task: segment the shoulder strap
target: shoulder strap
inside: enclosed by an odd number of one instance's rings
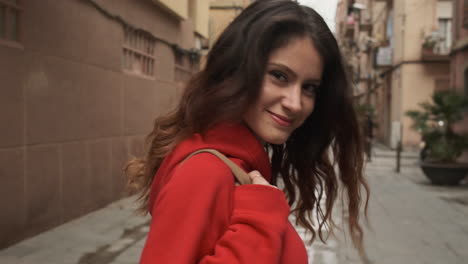
[[[210,153],[216,156],[224,162],[231,170],[238,182],[242,185],[251,183],[250,177],[248,176],[246,172],[220,152],[214,149],[202,149],[192,153],[185,158],[184,161],[195,155],[199,153],[205,152]]]

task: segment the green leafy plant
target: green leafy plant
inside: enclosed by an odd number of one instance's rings
[[[435,46],[437,44],[437,40],[434,36],[430,35],[424,38],[422,45],[423,49],[425,49],[432,50]]]
[[[411,110],[406,112],[406,115],[410,117],[413,121],[412,128],[419,132],[428,149],[427,156],[427,162],[454,163],[464,150],[468,148],[468,135],[459,135],[455,133],[452,128],[453,124],[463,119],[465,110],[468,106],[468,98],[462,96],[451,90],[446,91],[438,91],[433,94],[432,98],[432,102],[424,102],[419,104],[423,111]]]

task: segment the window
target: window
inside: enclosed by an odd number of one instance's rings
[[[140,31],[136,31],[130,28],[126,28],[124,33],[123,56],[122,65],[124,72],[141,76],[153,78],[155,77],[155,71],[154,67],[155,63],[155,59],[154,55],[155,51],[155,40],[150,36],[145,33]]]
[[[452,23],[451,19],[441,18],[439,18],[438,21],[438,37],[440,41],[436,44],[436,50],[441,54],[447,54],[450,52],[450,48],[452,40],[451,35],[451,29]]]
[[[437,13],[438,25],[436,34],[434,35],[436,43],[434,47],[434,53],[441,55],[447,55],[449,54],[452,42],[452,25],[453,9],[453,5],[452,1],[443,1],[439,0],[437,3],[437,7],[436,11]]]
[[[22,10],[20,6],[20,1],[16,0],[0,0],[0,42],[5,43],[19,43],[19,21]]]

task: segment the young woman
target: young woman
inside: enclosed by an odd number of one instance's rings
[[[357,248],[362,246],[363,233],[359,221],[359,212],[364,201],[367,209],[368,187],[362,173],[363,155],[361,136],[351,97],[351,89],[336,40],[321,17],[312,9],[288,0],[259,0],[250,5],[226,28],[210,51],[205,68],[190,81],[175,111],[158,118],[149,137],[148,154],[144,159],[131,160],[126,169],[132,186],[139,186],[142,211],[151,213],[152,221],[140,263],[202,264],[221,263],[308,263],[306,250],[303,242],[288,220],[290,212],[296,215],[297,223],[311,231],[314,238],[313,219],[318,219],[318,235],[323,240],[322,230],[334,227],[332,212],[340,187],[346,197],[350,234]],[[248,173],[252,184],[237,186],[231,170],[217,157],[210,153],[200,153],[187,158],[193,152],[206,148],[218,150]],[[325,209],[319,202],[325,198]],[[275,187],[279,181],[282,189]]]

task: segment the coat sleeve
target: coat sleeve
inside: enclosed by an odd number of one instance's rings
[[[159,195],[153,206],[151,226],[141,259],[140,264],[168,263],[177,264],[197,263],[202,264],[222,264],[247,263],[266,264],[279,263],[281,255],[282,239],[288,223],[289,207],[282,191],[271,186],[255,185],[246,185],[234,187],[234,179],[229,168],[216,157],[207,153],[202,153],[191,158],[177,168]]]

